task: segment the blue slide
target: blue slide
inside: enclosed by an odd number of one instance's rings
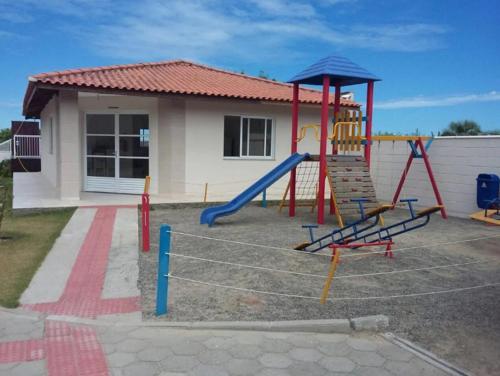
[[[301,154],[295,153],[288,158],[233,199],[227,203],[222,205],[208,208],[203,211],[200,218],[200,224],[207,224],[211,227],[217,218],[223,216],[227,216],[235,213],[267,188],[273,184],[305,159],[309,157],[308,153]]]

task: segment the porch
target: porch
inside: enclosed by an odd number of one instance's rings
[[[80,199],[61,199],[58,191],[42,173],[38,172],[32,173],[13,173],[13,210],[48,208],[92,206],[113,205],[137,205],[141,203],[141,196],[136,194],[123,194],[91,192],[80,191]],[[165,203],[201,202],[205,199],[201,188],[199,193],[189,193],[153,194],[150,197],[150,201],[155,204]],[[235,194],[231,192],[214,194],[207,195],[207,201],[221,201],[229,199]]]

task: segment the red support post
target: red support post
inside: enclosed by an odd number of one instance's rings
[[[291,155],[297,152],[298,126],[299,97],[299,84],[294,82],[293,87],[292,112],[292,121],[291,144]],[[296,169],[294,168],[290,173],[289,201],[289,216],[294,218],[295,214],[295,209],[296,187]]]
[[[396,205],[400,196],[404,183],[408,174],[412,163],[414,158],[413,153],[414,152],[411,152],[404,170],[403,171],[402,175],[398,184],[398,186],[392,200],[392,205]]]
[[[148,193],[142,193],[141,219],[142,225],[142,230],[143,252],[148,252],[150,249],[150,214],[149,216],[150,208],[150,198]]]
[[[334,109],[334,125],[337,121],[340,110],[341,85],[337,84],[335,86]],[[332,145],[332,153],[333,155],[337,154],[337,150],[336,145]]]
[[[446,219],[447,215],[445,207],[434,177],[432,169],[425,147],[421,138],[415,141],[415,148],[416,150],[420,149],[421,155],[425,166],[428,173],[429,177],[436,199],[437,203],[442,206],[441,211],[442,218]],[[413,152],[412,150],[409,157],[406,165],[393,198],[392,203],[393,205],[397,204],[403,186],[410,169],[412,163],[414,158]]]
[[[433,173],[429,159],[423,143],[421,137],[416,141],[417,147],[420,147],[422,157],[429,176],[430,181],[438,204],[442,206],[441,210],[441,214],[442,218],[447,219],[447,214],[436,182]]]
[[[373,100],[374,82],[370,81],[367,85],[367,89],[366,120],[366,127],[365,132],[366,144],[364,150],[364,156],[368,166],[370,168],[371,149],[372,124],[373,104]]]
[[[335,84],[334,110],[334,114],[333,125],[334,126],[338,119],[338,117],[340,110],[340,106],[341,88],[340,84]],[[335,214],[335,203],[333,199],[333,195],[330,195],[330,213],[331,215]],[[336,145],[332,143],[332,155],[336,155],[338,153]],[[331,130],[334,131],[334,128]]]
[[[329,97],[330,79],[328,75],[323,75],[323,93],[322,97],[321,120],[320,152],[319,180],[318,191],[318,213],[317,220],[318,224],[324,224],[324,209],[326,170],[327,165],[326,160],[326,152],[328,132],[329,114]]]

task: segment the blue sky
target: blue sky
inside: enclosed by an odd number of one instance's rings
[[[10,126],[10,119],[20,119],[22,99],[29,74],[71,68],[183,58],[224,68],[256,75],[262,70],[274,79],[285,80],[312,63],[329,54],[346,56],[384,80],[375,85],[374,127],[376,131],[413,132],[417,127],[422,133],[437,132],[453,120],[474,119],[485,129],[500,129],[500,42],[499,2],[488,0],[378,0],[318,0],[314,1],[260,0],[235,1],[213,0],[155,0],[114,2],[110,0],[22,0],[10,1],[0,0],[0,128]],[[349,87],[356,93],[356,99],[364,101],[365,87]]]

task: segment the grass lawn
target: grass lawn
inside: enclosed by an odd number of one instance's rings
[[[11,308],[16,307],[22,292],[26,289],[34,274],[73,213],[75,209],[73,208],[36,213],[12,215],[10,209],[10,195],[11,179],[0,178],[0,184],[9,189],[8,203],[4,215],[0,230],[0,305]]]

